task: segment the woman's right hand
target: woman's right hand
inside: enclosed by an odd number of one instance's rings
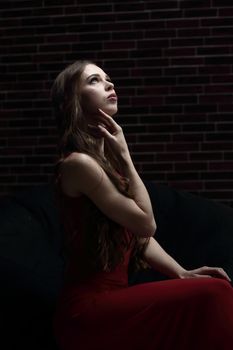
[[[124,159],[128,157],[129,157],[129,151],[127,143],[125,139],[123,131],[121,127],[117,124],[113,118],[106,113],[100,109],[99,110],[101,114],[98,118],[100,122],[98,125],[98,127],[101,133],[104,138],[108,143],[111,148],[116,154]]]

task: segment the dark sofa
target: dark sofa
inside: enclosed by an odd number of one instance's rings
[[[36,350],[57,350],[52,333],[52,318],[57,296],[62,285],[65,262],[62,252],[62,230],[55,204],[52,184],[30,188],[0,199],[0,218],[1,222],[0,239],[0,274],[1,278],[0,295],[0,345],[3,350],[12,350],[18,348]],[[206,265],[223,267],[233,279],[233,209],[187,193],[175,190],[166,186],[157,185],[151,182],[145,182],[151,198],[158,228],[156,232],[156,238],[165,249],[186,268],[193,268]],[[152,270],[148,270],[130,276],[129,281],[133,284],[167,278]]]

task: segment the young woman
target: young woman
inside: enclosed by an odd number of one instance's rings
[[[110,349],[143,350],[199,350],[214,349],[231,350],[233,342],[233,294],[228,275],[221,268],[203,267],[188,271],[167,254],[153,237],[156,230],[156,224],[148,193],[133,164],[122,129],[113,118],[117,111],[117,97],[114,86],[109,77],[99,66],[87,61],[77,61],[59,74],[54,83],[52,90],[52,98],[54,103],[59,133],[60,160],[57,165],[57,175],[56,179],[58,202],[65,231],[65,244],[68,260],[63,289],[59,298],[54,323],[56,339],[62,350],[105,350]],[[148,265],[172,278],[165,281],[148,283],[128,287],[128,269],[141,268]]]

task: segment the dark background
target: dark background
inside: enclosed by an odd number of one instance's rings
[[[233,45],[233,0],[131,1],[57,0],[11,1],[1,0],[0,5],[1,22],[0,53],[1,90],[0,141],[0,194],[5,194],[32,185],[50,182],[56,155],[56,134],[50,100],[50,87],[55,76],[68,64],[80,58],[92,59],[102,66],[114,81],[119,98],[119,121],[123,127],[137,168],[143,178],[201,195],[233,206],[233,85],[232,59]]]

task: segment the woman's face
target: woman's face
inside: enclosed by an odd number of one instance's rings
[[[112,116],[117,113],[117,96],[114,89],[114,86],[109,77],[101,68],[93,64],[87,64],[81,76],[79,88],[82,108],[86,116],[90,117],[99,115],[98,107],[106,113]]]

